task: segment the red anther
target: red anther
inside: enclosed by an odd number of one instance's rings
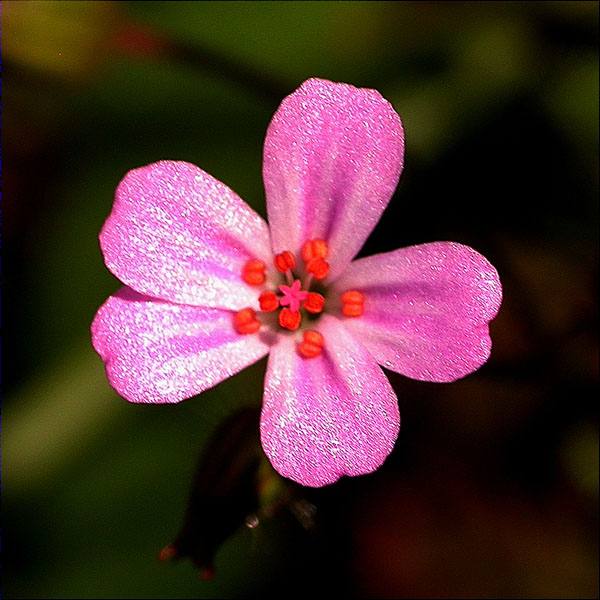
[[[301,316],[299,311],[292,311],[287,308],[283,308],[279,314],[279,322],[280,326],[286,329],[293,331],[297,330],[299,328],[301,321]]]
[[[322,280],[328,275],[329,271],[329,263],[319,256],[310,260],[309,261],[306,266],[308,272],[312,274],[317,280]]]
[[[252,286],[262,285],[266,279],[266,266],[264,262],[258,259],[250,259],[245,264],[242,271],[242,277],[245,282]]]
[[[323,310],[325,299],[321,294],[314,292],[309,292],[307,297],[303,304],[303,308],[304,308],[309,312],[315,314],[321,313]]]
[[[343,293],[341,297],[342,303],[359,304],[364,303],[364,295],[360,292],[356,290],[350,290]]]
[[[260,329],[261,325],[260,321],[256,318],[256,313],[253,309],[248,307],[237,312],[234,316],[234,327],[239,334],[250,334],[255,333]]]
[[[274,261],[276,267],[279,272],[284,273],[289,270],[293,270],[295,268],[296,264],[295,258],[293,253],[289,251],[285,251],[276,255]]]
[[[313,330],[306,330],[303,335],[303,341],[298,344],[297,348],[300,355],[306,358],[313,358],[321,354],[324,346],[324,338],[320,332]]]
[[[277,296],[274,292],[270,291],[265,291],[260,294],[259,299],[259,304],[262,311],[267,312],[273,312],[278,308],[279,304],[279,300]]]
[[[328,253],[328,247],[327,242],[321,239],[314,239],[308,241],[303,245],[301,253],[303,259],[306,263],[315,258],[326,258]]]
[[[364,296],[361,292],[354,290],[344,292],[341,297],[342,305],[342,313],[348,317],[357,317],[362,315],[364,311]]]

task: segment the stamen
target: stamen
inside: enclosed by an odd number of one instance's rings
[[[329,265],[327,261],[320,257],[316,257],[309,260],[306,266],[307,271],[315,277],[315,279],[320,280],[324,279],[329,273]]]
[[[364,312],[364,303],[365,297],[361,292],[354,290],[344,292],[341,297],[342,305],[342,312],[344,316],[351,317],[356,317],[361,316]]]
[[[241,334],[250,334],[255,333],[260,329],[261,325],[260,321],[256,318],[256,313],[252,308],[248,307],[235,313],[233,320],[234,327],[237,332]]]
[[[287,308],[283,308],[279,314],[279,322],[280,326],[291,331],[295,331],[299,328],[301,321],[301,316],[299,311],[293,311]]]
[[[313,358],[321,354],[324,346],[324,338],[320,332],[313,330],[306,330],[303,335],[303,341],[297,345],[297,349],[300,355],[306,358]]]
[[[314,239],[308,241],[303,245],[301,253],[303,259],[306,263],[315,258],[326,258],[328,254],[328,247],[327,242],[321,239]]]
[[[321,313],[324,307],[325,299],[321,294],[314,292],[309,292],[307,297],[303,304],[303,308],[304,308],[309,312],[315,314]]]
[[[285,251],[276,255],[274,261],[276,267],[279,272],[285,273],[289,270],[295,269],[296,263],[295,258],[293,253],[289,251]]]
[[[259,299],[259,304],[262,311],[267,312],[273,312],[278,308],[279,304],[279,300],[275,292],[271,291],[265,291],[260,294]]]
[[[242,277],[244,281],[250,285],[256,286],[261,285],[266,281],[266,266],[264,262],[258,259],[250,259],[245,264],[242,271]]]

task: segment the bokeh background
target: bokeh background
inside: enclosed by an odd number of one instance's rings
[[[325,593],[354,597],[598,597],[598,342],[597,338],[598,54],[598,2],[3,2],[4,314],[3,506],[4,594],[6,598],[204,598]],[[394,105],[406,125],[406,165],[397,193],[361,254],[435,240],[454,240],[474,246],[497,266],[504,284],[505,304],[492,326],[493,356],[479,372],[452,385],[427,384],[389,373],[400,402],[402,429],[394,452],[378,473],[319,490],[292,489],[262,466],[255,484],[256,432],[265,360],[197,398],[175,406],[130,406],[111,390],[90,344],[89,325],[99,304],[120,285],[103,266],[97,238],[119,180],[129,169],[161,159],[181,159],[200,165],[265,214],[261,169],[262,144],[267,124],[282,97],[312,75],[379,89]],[[214,554],[215,578],[203,582],[191,560],[163,564],[155,557],[179,530],[187,506],[203,551]]]

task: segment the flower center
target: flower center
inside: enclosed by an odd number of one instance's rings
[[[302,290],[300,281],[296,279],[291,286],[284,285],[280,285],[279,289],[283,295],[280,299],[279,302],[281,306],[289,306],[289,309],[293,312],[299,311],[301,304],[308,296],[308,292]]]
[[[329,264],[326,259],[328,255],[328,245],[324,240],[313,239],[308,241],[302,246],[301,255],[305,267],[299,271],[304,277],[303,281],[296,274],[297,264],[295,254],[288,250],[277,254],[274,259],[274,266],[277,272],[284,276],[286,282],[277,286],[277,290],[264,289],[259,296],[260,310],[264,313],[273,313],[279,309],[277,322],[271,320],[271,325],[295,332],[302,326],[303,312],[310,313],[304,318],[323,312],[325,305],[325,297],[317,291],[310,291],[314,280],[320,281],[325,279],[329,273]],[[235,313],[233,324],[237,332],[241,334],[257,333],[263,324],[269,324],[270,317],[261,322],[254,310],[248,307]],[[297,345],[298,353],[305,358],[313,358],[321,354],[325,344],[322,334],[317,331],[306,329]],[[364,294],[355,290],[349,290],[339,297],[339,310],[344,317],[360,317],[364,311]],[[263,286],[267,280],[267,266],[262,260],[250,259],[245,264],[242,270],[242,279],[251,286]]]

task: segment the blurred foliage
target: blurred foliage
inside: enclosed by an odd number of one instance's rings
[[[6,2],[4,6],[3,35],[3,55],[12,60],[44,77],[56,77],[70,79],[76,79],[89,70],[100,58],[105,39],[117,24],[118,10],[113,2],[48,2],[41,0],[32,0],[21,2]]]
[[[598,7],[596,2],[9,2],[3,3],[5,244],[4,466],[5,597],[245,597],[277,591],[300,596],[319,591],[354,596],[597,597],[598,408],[597,275],[598,115]],[[258,528],[241,528],[216,555],[216,579],[200,583],[191,563],[157,564],[156,553],[179,532],[198,457],[214,430],[239,407],[260,405],[264,361],[197,398],[174,406],[128,406],[109,387],[89,341],[89,325],[99,304],[120,285],[104,268],[96,239],[118,182],[128,169],[164,158],[189,160],[222,180],[265,215],[261,175],[262,144],[267,124],[280,99],[311,75],[376,88],[390,99],[404,120],[407,139],[406,165],[398,193],[366,246],[365,254],[436,239],[453,239],[473,245],[497,264],[505,286],[505,305],[492,327],[494,357],[479,373],[449,386],[425,384],[390,375],[400,400],[403,424],[396,450],[379,473],[306,493],[308,506],[317,506],[316,528],[307,533],[290,511],[261,519]]]

